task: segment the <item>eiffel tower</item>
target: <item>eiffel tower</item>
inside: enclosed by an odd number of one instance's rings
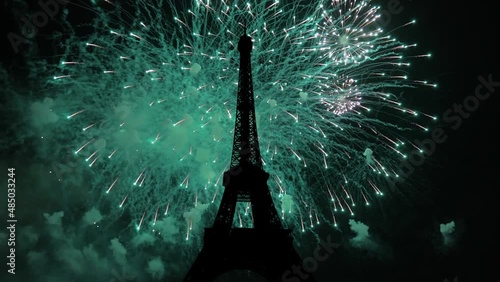
[[[255,272],[271,282],[296,281],[316,281],[312,275],[307,274],[307,280],[295,278],[289,281],[287,277],[293,269],[302,265],[302,260],[294,248],[291,230],[283,228],[267,185],[269,174],[263,170],[259,146],[256,124],[253,87],[251,69],[251,53],[253,45],[251,37],[247,36],[245,28],[245,34],[239,39],[238,50],[240,54],[240,66],[235,127],[230,169],[224,173],[223,185],[225,188],[222,199],[214,224],[212,228],[205,228],[204,241],[204,246],[185,277],[183,282],[201,282],[212,281],[222,274],[234,270],[247,270]],[[253,228],[233,228],[233,221],[237,202],[250,202],[253,218]]]

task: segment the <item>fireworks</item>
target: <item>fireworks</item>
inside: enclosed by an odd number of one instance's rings
[[[416,44],[405,45],[378,26],[378,9],[367,1],[219,1],[153,2],[136,0],[120,4],[109,0],[89,7],[94,11],[91,32],[69,25],[73,30],[66,42],[65,52],[52,81],[58,91],[53,98],[62,108],[67,119],[59,122],[66,142],[74,147],[74,152],[92,171],[92,186],[100,204],[111,203],[108,219],[120,217],[124,211],[132,215],[132,223],[144,233],[162,230],[158,225],[167,221],[181,231],[186,239],[212,222],[223,192],[222,175],[229,167],[232,145],[238,76],[239,55],[236,46],[245,25],[255,44],[252,53],[253,81],[263,167],[271,176],[268,184],[284,224],[298,232],[312,230],[319,224],[338,225],[340,220],[353,216],[359,205],[369,205],[373,199],[387,191],[387,179],[397,177],[398,165],[415,146],[404,137],[406,131],[425,131],[432,117],[402,106],[395,94],[409,87],[434,87],[430,83],[410,79],[407,72],[411,59],[429,56],[411,53]],[[235,217],[235,226],[252,227],[251,208],[241,204]]]

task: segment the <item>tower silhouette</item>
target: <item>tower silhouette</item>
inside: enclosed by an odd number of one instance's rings
[[[240,54],[240,66],[235,127],[230,169],[224,173],[223,185],[225,188],[222,199],[214,224],[212,228],[205,228],[204,241],[204,246],[184,279],[184,282],[200,282],[212,281],[221,274],[234,270],[252,270],[272,282],[285,281],[316,281],[312,275],[302,273],[301,280],[297,278],[286,278],[298,267],[302,266],[302,260],[294,248],[291,230],[283,228],[267,185],[269,174],[263,170],[256,124],[253,87],[251,69],[251,53],[253,46],[251,37],[247,36],[245,28],[245,34],[239,39],[238,50]],[[237,202],[250,202],[253,219],[253,228],[236,228],[232,227]]]

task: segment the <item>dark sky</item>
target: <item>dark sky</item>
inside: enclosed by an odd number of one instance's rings
[[[436,146],[435,154],[429,157],[436,160],[439,165],[426,167],[423,176],[429,180],[433,190],[433,207],[425,205],[417,209],[423,218],[430,217],[434,214],[441,220],[445,221],[452,217],[459,218],[464,224],[463,236],[457,249],[452,253],[438,257],[417,252],[407,254],[414,257],[413,271],[402,272],[395,269],[395,273],[399,272],[401,281],[415,281],[414,277],[426,272],[424,268],[433,269],[436,275],[429,274],[423,281],[442,281],[445,277],[450,280],[457,275],[459,281],[484,281],[496,278],[487,278],[486,271],[492,271],[494,262],[489,258],[499,251],[499,243],[494,237],[499,214],[496,208],[496,190],[500,187],[497,175],[500,173],[500,167],[498,163],[499,153],[495,145],[497,140],[498,120],[497,113],[499,86],[492,90],[490,97],[484,100],[475,108],[472,101],[479,83],[478,76],[486,78],[492,76],[492,81],[500,81],[499,63],[500,53],[497,42],[499,25],[495,9],[483,2],[435,1],[402,1],[403,10],[402,17],[414,16],[417,20],[414,33],[410,32],[401,36],[417,41],[420,49],[431,51],[433,56],[431,61],[415,67],[420,76],[437,82],[439,87],[428,101],[419,99],[416,103],[440,105],[436,113],[441,113],[442,128],[448,138],[445,142]],[[471,103],[463,118],[457,119],[455,104],[462,105],[465,103]],[[454,112],[445,118],[450,109]],[[414,230],[418,232],[418,226]]]
[[[418,24],[399,35],[404,42],[418,42],[420,50],[432,52],[432,59],[413,65],[411,73],[439,84],[437,89],[421,94],[425,97],[409,101],[412,105],[437,113],[440,118],[434,127],[443,129],[446,140],[440,144],[436,144],[434,152],[422,167],[418,168],[417,175],[422,178],[423,192],[410,199],[391,199],[392,203],[385,209],[379,225],[375,219],[369,229],[382,240],[390,241],[393,249],[391,259],[383,259],[358,251],[354,254],[348,254],[353,250],[348,248],[339,250],[338,254],[319,266],[316,276],[324,281],[433,281],[440,282],[458,277],[458,281],[497,281],[498,273],[489,278],[486,273],[491,272],[498,261],[499,244],[496,238],[498,228],[497,191],[500,187],[499,151],[496,146],[498,133],[498,110],[500,87],[500,52],[498,26],[498,10],[484,1],[466,2],[445,0],[439,1],[425,0],[415,1],[401,0],[402,13],[393,16],[391,23],[402,23],[415,18]],[[454,248],[441,250],[438,246],[440,238],[428,230],[452,219],[457,223],[457,241]],[[5,36],[12,25],[2,25],[2,62],[7,66],[22,62],[22,58],[13,53]],[[491,88],[483,87],[479,92],[484,95],[491,91],[490,96],[482,100],[475,98],[478,86],[483,85],[480,78],[493,81]],[[383,8],[389,1],[378,0]],[[9,98],[1,95],[2,102]],[[460,106],[464,111],[459,113]]]

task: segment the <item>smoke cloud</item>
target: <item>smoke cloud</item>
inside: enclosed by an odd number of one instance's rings
[[[450,221],[452,222],[441,224],[440,225],[440,232],[442,236],[444,245],[446,246],[450,246],[453,245],[455,239],[454,237],[455,227],[455,223],[454,221]]]

